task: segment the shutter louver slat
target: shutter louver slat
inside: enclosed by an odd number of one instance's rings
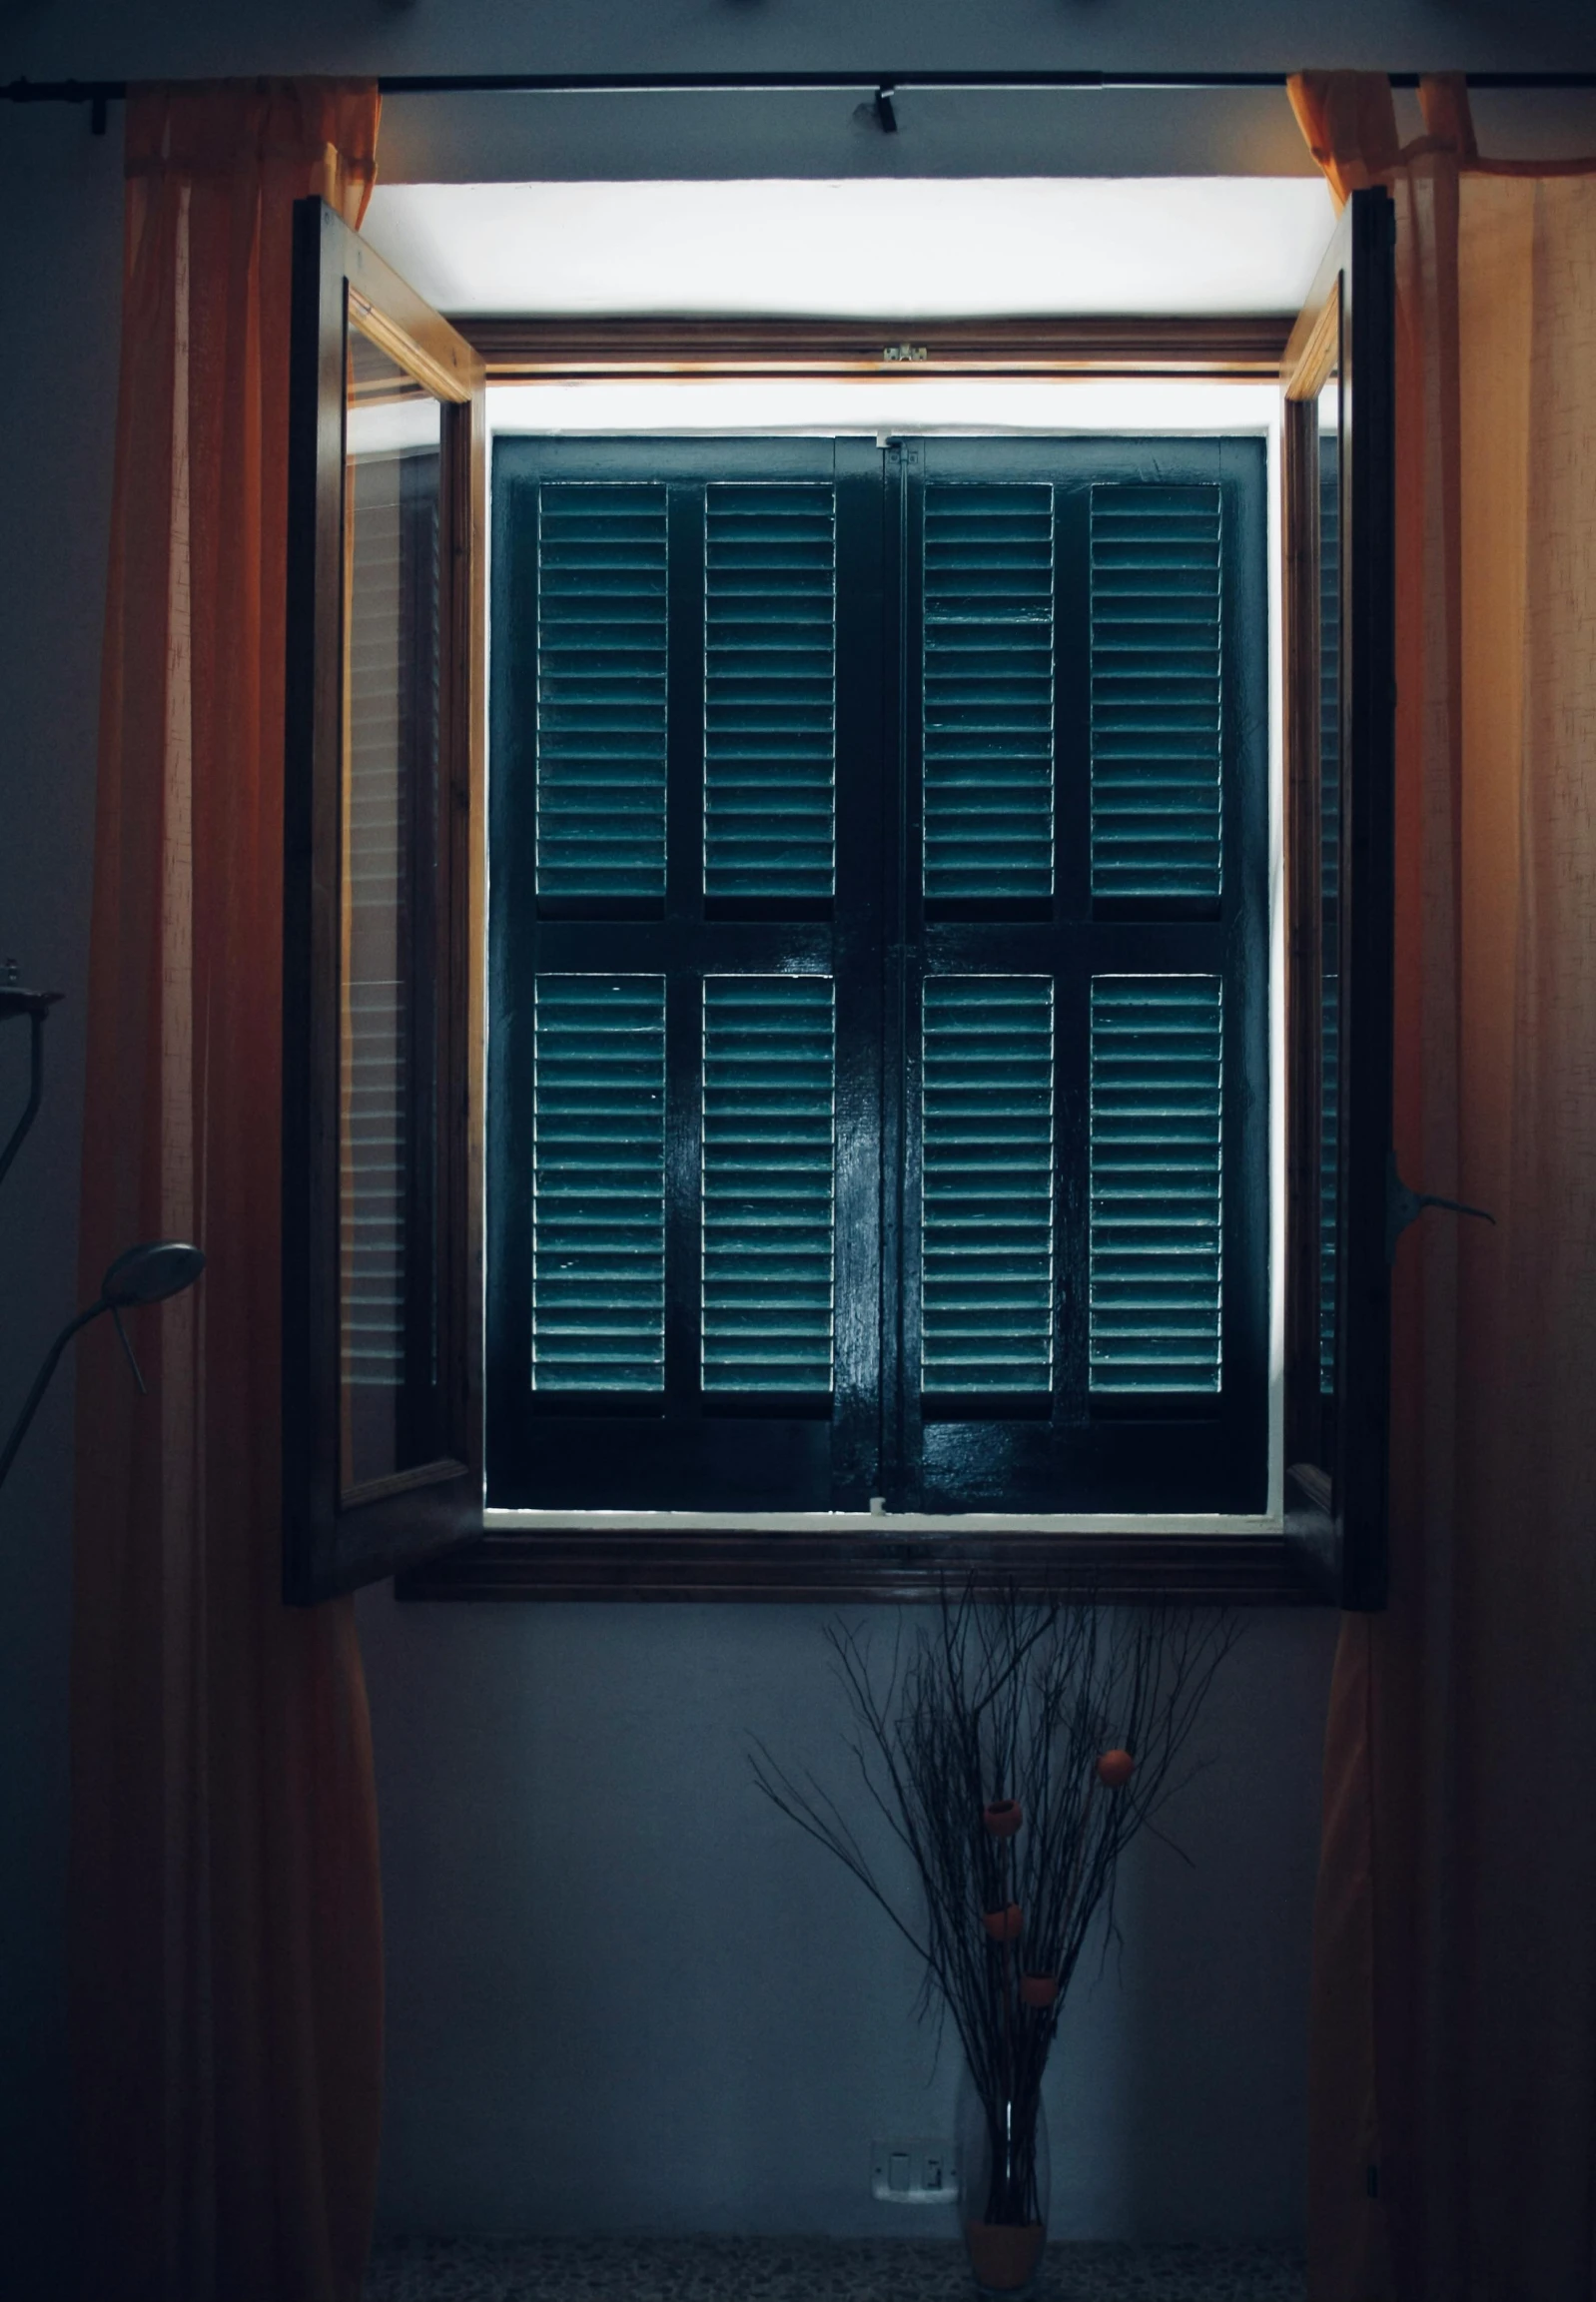
[[[1320,442],[1320,596],[1319,600],[1320,890],[1322,947],[1320,1023],[1320,1214],[1319,1375],[1321,1394],[1334,1393],[1336,1301],[1336,1209],[1338,1193],[1338,901],[1340,814],[1340,463],[1338,438],[1332,434]]]
[[[922,651],[924,892],[928,900],[1047,899],[1053,892],[1054,600],[1054,493],[1048,484],[932,485],[925,494]]]
[[[611,900],[662,898],[665,875],[667,592],[666,490],[662,484],[548,482],[539,489],[536,759],[536,886],[541,897]]]
[[[711,898],[829,899],[833,891],[833,803],[835,748],[835,498],[829,485],[717,483],[705,489],[704,893]]]
[[[711,1392],[829,1393],[832,1386],[834,1254],[834,1005],[832,981],[823,977],[710,977],[703,983],[702,1387]]]
[[[931,978],[924,986],[922,1192],[922,1390],[928,1394],[1049,1393],[1053,1366],[1053,985],[1043,978]]]
[[[1092,891],[1098,897],[1218,899],[1221,883],[1221,671],[1219,490],[1212,485],[1095,485],[1091,503],[1092,813]]]
[[[406,613],[406,559],[414,557],[409,580],[436,586],[436,527],[423,488],[406,497],[405,472],[435,458],[366,458],[354,468],[359,571],[348,604],[347,941],[344,1000],[343,1153],[340,1172],[343,1382],[369,1390],[397,1390],[404,1383],[408,1247],[405,1196],[411,1115],[409,979],[396,968],[410,926],[407,876],[412,835],[411,779],[437,754],[435,665],[412,655],[413,621]],[[418,723],[414,713],[430,709],[431,724]]]
[[[657,1391],[664,1382],[664,981],[658,976],[617,977],[541,975],[534,980],[532,1385],[538,1391]]]
[[[1094,1392],[1215,1391],[1220,1387],[1222,1007],[1220,978],[1200,976],[1096,977],[1092,984],[1090,1130],[1090,1379]]]

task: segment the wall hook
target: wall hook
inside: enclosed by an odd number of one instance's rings
[[[877,88],[874,100],[874,111],[877,124],[884,134],[894,134],[898,132],[898,123],[895,110],[895,90],[892,86],[882,85]]]

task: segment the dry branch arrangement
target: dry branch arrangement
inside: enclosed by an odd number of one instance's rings
[[[1128,1607],[1099,1606],[1092,1591],[1058,1589],[1039,1599],[967,1585],[957,1596],[944,1591],[933,1621],[908,1640],[900,1626],[886,1674],[877,1673],[866,1640],[839,1622],[825,1628],[854,1722],[848,1746],[863,1795],[914,1860],[924,1898],[921,1912],[903,1911],[883,1886],[837,1801],[811,1774],[800,1785],[755,1741],[754,1779],[776,1806],[842,1862],[885,1912],[924,1963],[920,2013],[937,2004],[956,2025],[987,2127],[985,2197],[966,2199],[967,2235],[985,2227],[1036,2232],[1032,2264],[1043,2240],[1036,2151],[1041,2084],[1069,1984],[1100,1907],[1112,1939],[1115,1873],[1121,1853],[1188,1777],[1177,1768],[1215,1673],[1239,1633],[1231,1614],[1159,1601]]]

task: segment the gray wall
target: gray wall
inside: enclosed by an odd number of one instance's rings
[[[891,1934],[849,1883],[752,1796],[741,1757],[744,1730],[823,1758],[839,1724],[810,1610],[667,1608],[399,1609],[385,1589],[361,1601],[378,1741],[390,1940],[391,2075],[381,2214],[389,2229],[606,2228],[881,2229],[863,2174],[870,2136],[945,2127],[954,2078],[908,2019],[914,1981]],[[1288,2236],[1299,2224],[1307,1932],[1329,1618],[1260,1617],[1208,1718],[1214,1761],[1173,1819],[1196,1870],[1149,1844],[1126,1879],[1124,1958],[1072,2004],[1053,2091],[1061,2226],[1080,2232]],[[0,599],[0,954],[70,996],[51,1026],[48,1107],[0,1205],[0,1414],[19,1398],[41,1345],[70,1309],[92,825],[94,705],[115,383],[120,220],[118,133],[95,141],[81,112],[0,109],[0,435],[5,441]],[[0,78],[287,71],[1001,66],[1281,69],[1303,60],[1274,0],[1193,11],[1186,0],[1009,0],[999,39],[965,0],[233,0],[135,7],[122,0],[0,0]],[[389,177],[1288,171],[1305,166],[1280,96],[905,101],[896,144],[855,121],[849,100],[394,101],[385,134]],[[29,2234],[53,2245],[65,2203],[63,1930],[71,1460],[69,1369],[0,1506],[0,2164],[8,2263],[30,2290]],[[1315,59],[1368,65],[1593,66],[1596,16],[1553,0],[1328,0],[1310,19]],[[1596,147],[1588,105],[1497,99],[1477,108],[1497,151]],[[23,1088],[22,1033],[0,1042],[0,1124]]]

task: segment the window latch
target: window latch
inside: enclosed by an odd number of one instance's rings
[[[1393,1153],[1388,1153],[1386,1169],[1386,1260],[1393,1264],[1397,1242],[1402,1232],[1429,1206],[1482,1219],[1494,1225],[1495,1216],[1488,1210],[1436,1194],[1415,1191],[1401,1180]]]

